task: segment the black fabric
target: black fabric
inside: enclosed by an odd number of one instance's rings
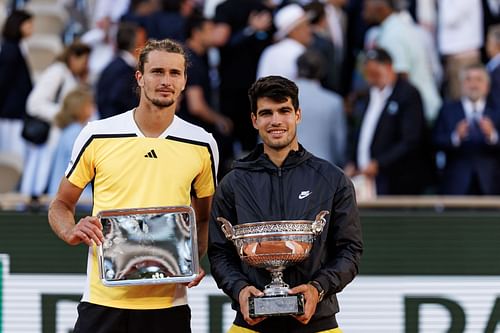
[[[136,91],[137,84],[135,78],[135,68],[127,64],[121,56],[117,56],[108,64],[102,72],[98,81],[97,88],[97,96],[96,100],[99,114],[102,119],[117,115],[132,109],[139,104],[139,100]]]
[[[209,73],[209,67],[207,55],[199,55],[188,47],[186,50],[190,64],[187,71],[187,76],[186,91],[191,87],[198,87],[202,89],[205,100],[209,106],[213,108],[211,87]],[[179,113],[180,117],[189,122],[202,127],[206,130],[210,132],[214,131],[212,124],[208,124],[196,116],[190,113],[188,109],[186,98],[182,98]]]
[[[183,333],[191,333],[190,325],[191,315],[190,308],[186,305],[173,307],[167,309],[145,310],[134,310],[113,308],[94,304],[86,302],[81,302],[78,306],[78,318],[73,333],[164,333],[168,332]]]
[[[226,239],[216,218],[222,216],[234,224],[274,220],[313,220],[321,210],[327,210],[331,213],[326,216],[327,222],[321,235],[315,240],[309,258],[302,262],[285,270],[283,280],[292,287],[316,280],[325,288],[325,297],[319,304],[310,324],[305,326],[292,317],[269,317],[258,326],[250,327],[238,315],[235,321],[237,325],[264,332],[283,332],[283,327],[287,328],[287,332],[314,332],[336,327],[335,314],[339,309],[336,293],[340,292],[356,275],[363,247],[361,233],[361,228],[352,184],[340,169],[323,160],[312,155],[301,147],[299,151],[290,153],[281,168],[276,167],[263,152],[263,146],[259,145],[249,156],[234,163],[234,169],[221,181],[214,197],[209,227],[209,243],[208,254],[211,266],[211,272],[219,287],[233,299],[233,309],[239,310],[238,295],[243,286],[250,284],[262,290],[270,281],[270,276],[268,271],[250,266],[241,261],[236,251],[234,244]]]
[[[266,32],[246,34],[244,30],[248,25],[248,19],[251,12],[257,12],[270,9],[266,7],[263,0],[227,0],[217,5],[214,22],[227,24],[231,30],[231,35],[225,45],[220,48],[220,63],[219,67],[220,85],[220,112],[230,118],[234,123],[233,137],[241,143],[243,150],[247,152],[253,149],[257,141],[257,135],[250,122],[250,105],[248,97],[248,90],[256,78],[258,62],[263,50],[272,43],[272,31]]]
[[[48,138],[51,126],[50,123],[45,121],[40,118],[26,115],[24,122],[22,131],[21,136],[26,140],[32,143],[37,144],[42,144],[46,142]]]
[[[26,113],[26,101],[32,89],[32,82],[29,70],[24,56],[18,42],[5,40],[0,47],[0,118],[19,119],[23,119]]]
[[[22,137],[29,142],[36,144],[42,144],[46,142],[48,138],[50,132],[51,124],[39,117],[33,116],[26,114],[24,121],[23,128],[21,134]],[[53,100],[56,104],[60,99],[62,90],[64,83],[64,81],[58,84],[59,85],[55,93]]]

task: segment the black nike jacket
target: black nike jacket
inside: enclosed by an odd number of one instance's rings
[[[302,148],[289,154],[281,167],[275,166],[263,152],[263,146],[259,145],[249,156],[235,162],[233,170],[224,177],[216,191],[212,207],[209,231],[209,244],[208,253],[212,274],[218,285],[232,300],[232,308],[238,311],[234,324],[261,332],[283,332],[304,333],[315,332],[337,327],[335,316],[339,309],[336,293],[340,292],[356,276],[363,248],[361,228],[353,185],[340,169],[321,159],[314,156]],[[327,210],[331,213],[325,217],[327,221],[322,233],[314,242],[309,258],[302,262],[285,270],[283,280],[292,287],[314,280],[318,281],[325,291],[325,297],[317,306],[315,314],[308,325],[303,325],[292,317],[270,317],[255,326],[249,326],[244,320],[239,310],[238,296],[241,289],[247,285],[253,285],[262,291],[270,281],[270,273],[264,269],[251,267],[241,261],[232,242],[226,239],[216,218],[224,217],[234,225],[244,223],[277,220],[313,220],[321,210]]]

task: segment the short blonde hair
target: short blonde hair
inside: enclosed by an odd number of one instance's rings
[[[79,86],[68,93],[64,98],[60,111],[56,115],[55,119],[55,123],[59,128],[63,129],[72,123],[78,121],[79,115],[86,103],[93,102],[93,96],[91,90],[86,86]]]

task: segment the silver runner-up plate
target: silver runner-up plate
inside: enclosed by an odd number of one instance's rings
[[[151,208],[112,210],[102,211],[97,214],[103,227],[104,241],[98,248],[98,258],[100,278],[103,284],[109,286],[138,285],[144,285],[168,283],[184,283],[192,281],[197,275],[199,270],[195,214],[193,209],[188,206],[172,206]]]

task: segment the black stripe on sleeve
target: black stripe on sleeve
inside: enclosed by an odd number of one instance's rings
[[[134,133],[129,133],[131,134],[97,134],[90,136],[90,138],[86,141],[75,160],[73,165],[66,178],[70,179],[69,178],[78,164],[79,160],[83,154],[86,149],[94,139],[111,138],[117,138],[132,137],[136,137],[138,136]]]

